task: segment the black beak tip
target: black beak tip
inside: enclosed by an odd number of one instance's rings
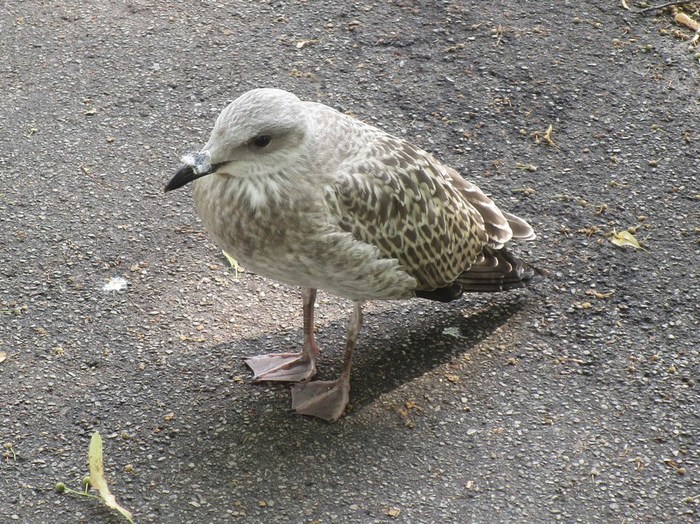
[[[184,164],[164,187],[164,192],[167,193],[173,190],[180,188],[203,175],[195,172],[193,166]]]
[[[173,190],[177,188],[173,185],[172,181],[173,182],[171,179],[164,187],[163,189],[164,193],[168,193]]]

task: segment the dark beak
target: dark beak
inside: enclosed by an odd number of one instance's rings
[[[212,173],[217,166],[213,166],[210,170],[203,172],[199,172],[195,170],[194,166],[190,165],[183,165],[177,172],[164,188],[165,193],[182,187],[196,179]]]

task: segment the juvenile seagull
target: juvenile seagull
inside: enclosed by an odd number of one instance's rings
[[[294,94],[278,89],[254,89],[239,97],[220,113],[208,142],[199,153],[182,158],[184,164],[165,187],[166,193],[193,181],[194,204],[208,231],[219,246],[255,273],[303,288],[303,350],[299,353],[261,355],[245,360],[254,372],[254,381],[300,381],[292,390],[292,410],[335,422],[348,404],[352,358],[362,321],[362,304],[369,300],[424,298],[446,302],[456,299],[465,291],[499,291],[522,287],[540,272],[509,253],[504,246],[510,239],[534,240],[534,230],[522,219],[499,209],[479,188],[428,153],[407,142],[318,103],[300,101]],[[315,362],[319,351],[314,339],[314,305],[317,288],[353,301],[353,311],[347,326],[343,371],[335,381],[310,381],[316,374]]]

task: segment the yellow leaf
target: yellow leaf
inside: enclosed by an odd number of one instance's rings
[[[90,482],[93,487],[98,491],[100,496],[107,506],[120,512],[130,523],[134,523],[132,514],[127,510],[119,505],[109,489],[104,475],[103,452],[102,440],[98,431],[92,435],[89,447],[89,460]]]
[[[396,508],[394,507],[395,508],[390,508],[386,510],[385,509],[385,514],[390,517],[395,518],[399,516],[401,512],[400,508]]]
[[[626,246],[631,246],[637,249],[641,249],[640,245],[636,239],[633,234],[628,231],[624,231],[620,232],[613,231],[610,241],[614,244],[621,247]]]
[[[556,143],[555,143],[551,137],[552,132],[554,127],[550,124],[544,135],[544,138],[547,143],[551,146],[559,148],[558,147]]]
[[[693,31],[700,32],[700,23],[689,17],[687,14],[678,12],[674,17],[675,21],[679,24],[684,25]]]
[[[230,255],[225,251],[222,251],[229,263],[234,269],[235,277],[234,277],[237,281],[239,271],[242,272],[246,270],[243,267],[239,266],[238,262]]]

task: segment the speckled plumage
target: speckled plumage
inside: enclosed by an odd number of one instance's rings
[[[174,189],[194,180],[193,196],[198,213],[215,241],[248,269],[267,277],[311,290],[321,289],[357,302],[376,299],[402,299],[419,296],[447,301],[458,296],[463,290],[495,291],[521,286],[537,272],[503,249],[512,238],[534,239],[534,231],[524,220],[502,211],[473,184],[423,150],[321,104],[300,101],[296,96],[280,90],[258,89],[242,95],[222,112],[205,147],[182,168],[166,189]],[[305,313],[314,302],[305,298]],[[361,317],[358,305],[356,322],[358,331]]]

